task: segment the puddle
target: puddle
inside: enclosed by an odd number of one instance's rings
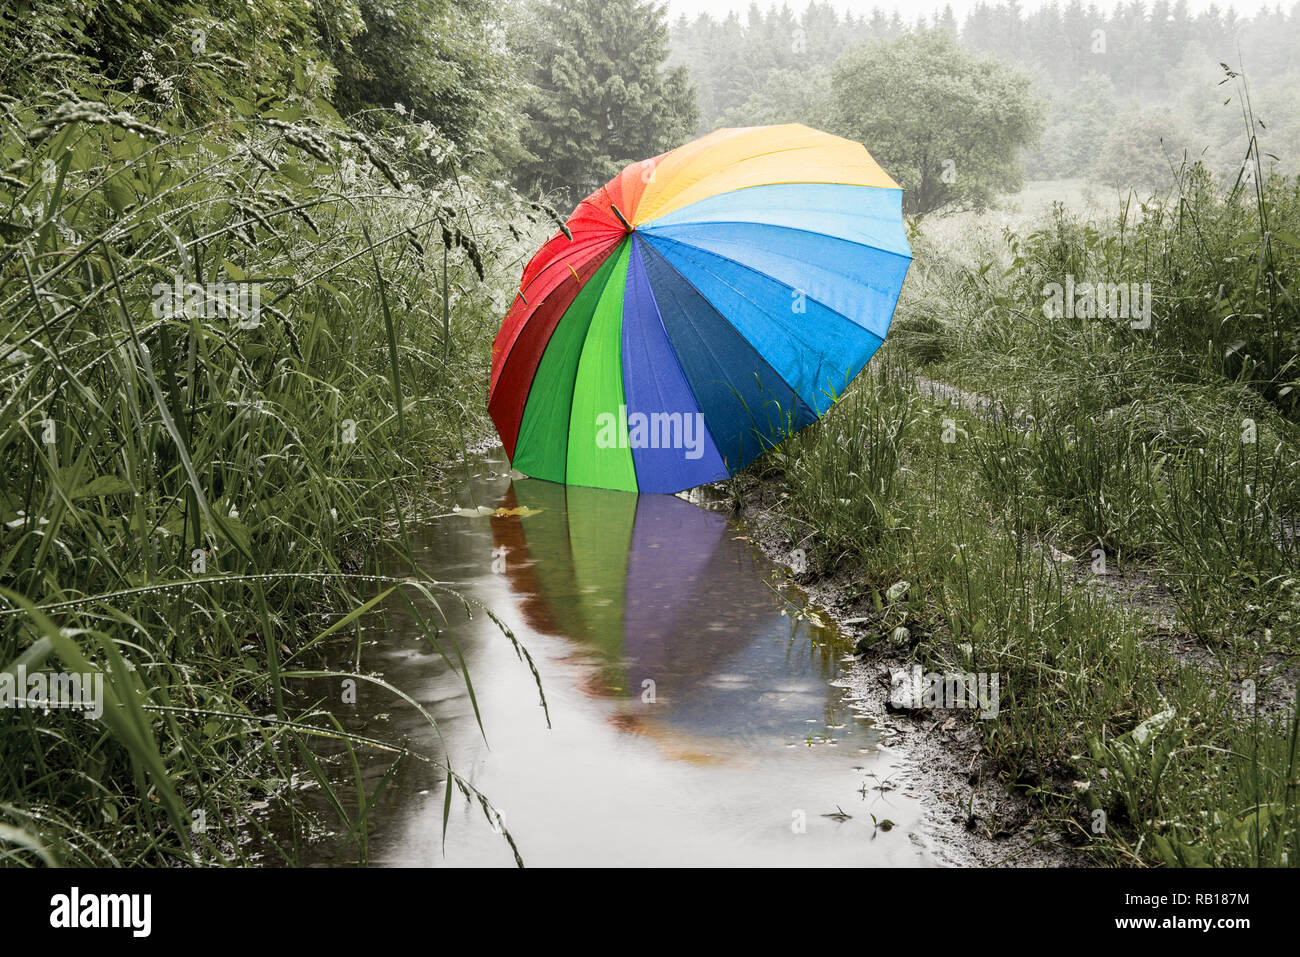
[[[921,803],[888,786],[899,765],[868,720],[855,715],[834,680],[846,649],[831,630],[805,617],[801,596],[782,581],[726,515],[681,498],[559,486],[538,480],[512,480],[499,450],[470,464],[476,472],[454,498],[461,510],[408,530],[420,567],[488,605],[513,629],[538,666],[553,723],[548,730],[532,673],[488,618],[447,604],[442,609],[468,664],[486,734],[485,742],[464,685],[431,648],[407,610],[390,603],[386,623],[364,631],[361,664],[414,697],[437,719],[441,737],[405,704],[365,684],[345,725],[444,759],[498,807],[527,865],[922,865],[936,863],[919,831]],[[366,860],[379,865],[510,866],[513,852],[476,806],[455,795],[443,846],[443,783],[436,768],[408,761],[397,771],[371,813]],[[327,838],[300,849],[303,864],[355,863],[359,856],[355,842],[339,850]],[[392,761],[369,755],[365,773],[372,788]]]

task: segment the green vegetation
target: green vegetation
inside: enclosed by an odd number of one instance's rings
[[[864,55],[866,49],[905,51],[919,46],[894,46],[902,39],[922,40],[933,34],[956,38],[968,56],[995,60],[1032,81],[1032,98],[1047,104],[1044,136],[1023,156],[1026,177],[1036,180],[1087,177],[1098,184],[1121,189],[1167,187],[1185,157],[1202,160],[1214,172],[1232,176],[1240,162],[1240,117],[1220,109],[1223,60],[1255,77],[1254,113],[1265,121],[1258,131],[1266,166],[1294,174],[1300,151],[1300,115],[1293,107],[1300,84],[1292,53],[1300,43],[1300,17],[1280,7],[1240,16],[1223,3],[1193,12],[1187,4],[1165,1],[1110,5],[1071,0],[1034,9],[1007,2],[977,4],[960,21],[940,3],[911,22],[878,9],[857,16],[828,4],[751,6],[745,15],[681,17],[672,24],[672,63],[686,65],[699,92],[701,133],[721,127],[797,121],[828,129],[834,121],[831,74],[849,69],[870,79],[879,65]],[[912,74],[911,86],[932,91],[909,116],[933,120],[935,145],[943,144],[954,104],[938,97],[949,77]],[[849,102],[869,116],[880,109],[874,101]],[[959,103],[972,92],[954,87],[949,98]],[[872,134],[887,141],[888,127],[876,126]],[[910,94],[896,83],[890,90],[902,98]],[[939,155],[954,158],[954,147],[945,147]],[[874,154],[878,142],[865,140]]]
[[[514,155],[519,135],[518,109],[525,87],[510,67],[508,33],[489,0],[404,0],[400,4],[358,0],[355,15],[348,17],[341,29],[322,30],[321,44],[336,72],[331,100],[341,114],[369,126],[400,127],[408,123],[422,123],[424,137],[437,137],[443,173],[488,167],[495,173]],[[322,10],[347,9],[349,5],[315,5],[318,24],[323,19]]]
[[[963,214],[911,224],[916,260],[885,351],[827,417],[756,463],[763,496],[811,558],[814,573],[846,568],[878,639],[928,665],[1002,675],[1001,717],[977,723],[990,761],[1104,863],[1296,864],[1300,741],[1292,683],[1300,653],[1300,315],[1300,183],[1291,175],[1300,141],[1288,104],[1296,16],[1266,11],[1246,22],[1157,3],[1150,14],[979,6],[961,29],[948,14],[914,29],[895,16],[844,20],[827,5],[676,25],[670,53],[662,8],[642,0],[491,4],[484,0],[63,3],[9,3],[0,14],[0,658],[0,687],[23,671],[102,675],[105,719],[29,706],[0,715],[0,864],[207,864],[295,858],[267,824],[272,813],[312,829],[299,792],[316,788],[339,840],[367,860],[368,815],[402,762],[440,760],[348,725],[344,692],[354,683],[434,718],[373,670],[360,635],[362,616],[399,604],[475,699],[469,673],[438,606],[465,599],[418,572],[406,535],[434,483],[490,425],[483,405],[491,341],[527,257],[553,225],[541,192],[573,201],[628,163],[679,145],[698,124],[801,121],[861,137],[909,193],[911,212],[985,206],[1022,179],[1018,152],[1039,130],[1035,97],[1049,99],[1046,133],[1026,170],[1144,191],[1101,220],[1061,204],[1026,226]],[[1268,84],[1252,92],[1213,55],[1235,37]],[[447,807],[457,790],[496,821],[487,797],[447,769]],[[976,406],[948,402],[962,387],[985,398]],[[1236,104],[1220,110],[1221,82],[1237,86]],[[396,556],[410,575],[379,574]]]
[[[1027,232],[962,221],[964,243],[914,230],[915,263],[883,354],[827,417],[759,465],[786,495],[769,500],[818,571],[848,566],[867,617],[879,618],[882,647],[899,620],[910,630],[910,655],[933,670],[997,672],[1002,676],[999,719],[976,722],[986,751],[1008,783],[1036,797],[1071,840],[1110,863],[1241,866],[1295,864],[1300,832],[1296,787],[1300,756],[1294,682],[1300,655],[1300,426],[1296,397],[1300,320],[1294,297],[1300,270],[1300,192],[1294,179],[1263,178],[1253,149],[1242,177],[1222,184],[1200,167],[1183,169],[1175,193],[1123,208],[1110,220],[1090,220],[1059,207]],[[1049,283],[1151,283],[1150,325],[1143,315],[1047,318]],[[892,607],[885,594],[900,579],[912,586]],[[1152,585],[1133,593],[1125,581]]]
[[[394,113],[369,136],[338,117],[307,5],[258,5],[259,23],[195,21],[195,8],[148,4],[121,47],[96,49],[97,37],[115,35],[121,15],[107,4],[4,15],[0,33],[6,51],[0,123],[0,668],[103,673],[107,701],[103,723],[66,710],[6,709],[0,728],[0,861],[103,865],[241,861],[251,848],[279,852],[251,804],[298,813],[294,789],[315,782],[364,856],[366,810],[378,794],[358,781],[348,814],[336,790],[371,739],[348,732],[334,715],[346,677],[419,709],[404,693],[371,674],[355,632],[359,615],[386,596],[459,600],[411,566],[409,579],[370,575],[383,552],[404,554],[408,506],[455,451],[488,428],[481,398],[491,338],[532,238],[506,225],[526,220],[511,193],[445,172],[451,146],[442,132]],[[313,649],[333,639],[354,643],[346,673],[322,674]],[[424,629],[432,648],[468,681],[453,637],[434,621]],[[330,698],[313,701],[299,690],[307,678],[325,678]],[[377,752],[396,762],[427,758],[392,742]],[[323,736],[340,746],[328,761],[310,747]],[[237,311],[222,284],[244,293]]]
[[[536,0],[527,9],[527,21],[520,40],[521,57],[533,69],[531,93],[525,107],[526,123],[522,143],[528,154],[515,164],[513,176],[522,189],[558,195],[561,206],[573,206],[627,165],[663,153],[689,139],[697,120],[694,91],[683,68],[667,69],[668,33],[662,8],[649,0]]]
[[[1039,106],[1033,99],[1028,78],[990,59],[980,59],[963,50],[950,34],[940,30],[905,35],[895,40],[868,43],[845,54],[834,65],[828,130],[868,145],[873,157],[904,187],[903,212],[918,217],[938,210],[968,208],[982,210],[1000,193],[1015,193],[1023,185],[1020,152],[1038,137],[1042,121]]]

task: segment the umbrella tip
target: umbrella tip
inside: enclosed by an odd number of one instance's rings
[[[632,226],[625,217],[616,205],[611,204],[611,209],[619,220],[624,225],[626,233],[630,233],[634,230]]]

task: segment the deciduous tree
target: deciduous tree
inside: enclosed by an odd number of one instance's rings
[[[894,40],[869,42],[845,54],[835,65],[832,80],[831,131],[864,143],[878,161],[905,189],[904,210],[916,216],[943,209],[985,208],[998,193],[1019,191],[1023,180],[1022,149],[1037,142],[1043,125],[1043,107],[1031,93],[1030,78],[1009,66],[968,53],[946,30],[907,33]]]

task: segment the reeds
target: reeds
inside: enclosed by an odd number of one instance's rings
[[[313,659],[318,643],[343,639],[385,595],[419,603],[426,640],[473,689],[452,635],[437,629],[437,602],[461,599],[415,570],[399,580],[373,574],[382,550],[403,552],[405,517],[449,455],[486,427],[479,394],[503,290],[523,244],[505,231],[512,199],[486,194],[467,178],[448,183],[340,124],[287,115],[236,117],[196,128],[175,112],[153,111],[145,120],[131,96],[90,90],[74,100],[5,97],[0,117],[0,549],[0,667],[103,672],[109,703],[102,724],[64,710],[0,712],[0,860],[10,863],[112,864],[233,862],[275,843],[249,805],[297,802],[293,780],[315,780],[364,856],[367,814],[378,792],[342,800],[338,770],[324,768],[311,743],[328,737],[347,753],[388,754],[393,762],[434,758],[348,730],[346,707],[305,700],[295,689],[324,675]],[[401,691],[369,674],[358,645],[349,670],[329,674],[330,682],[352,677],[433,719]],[[481,798],[448,768],[446,788]]]

